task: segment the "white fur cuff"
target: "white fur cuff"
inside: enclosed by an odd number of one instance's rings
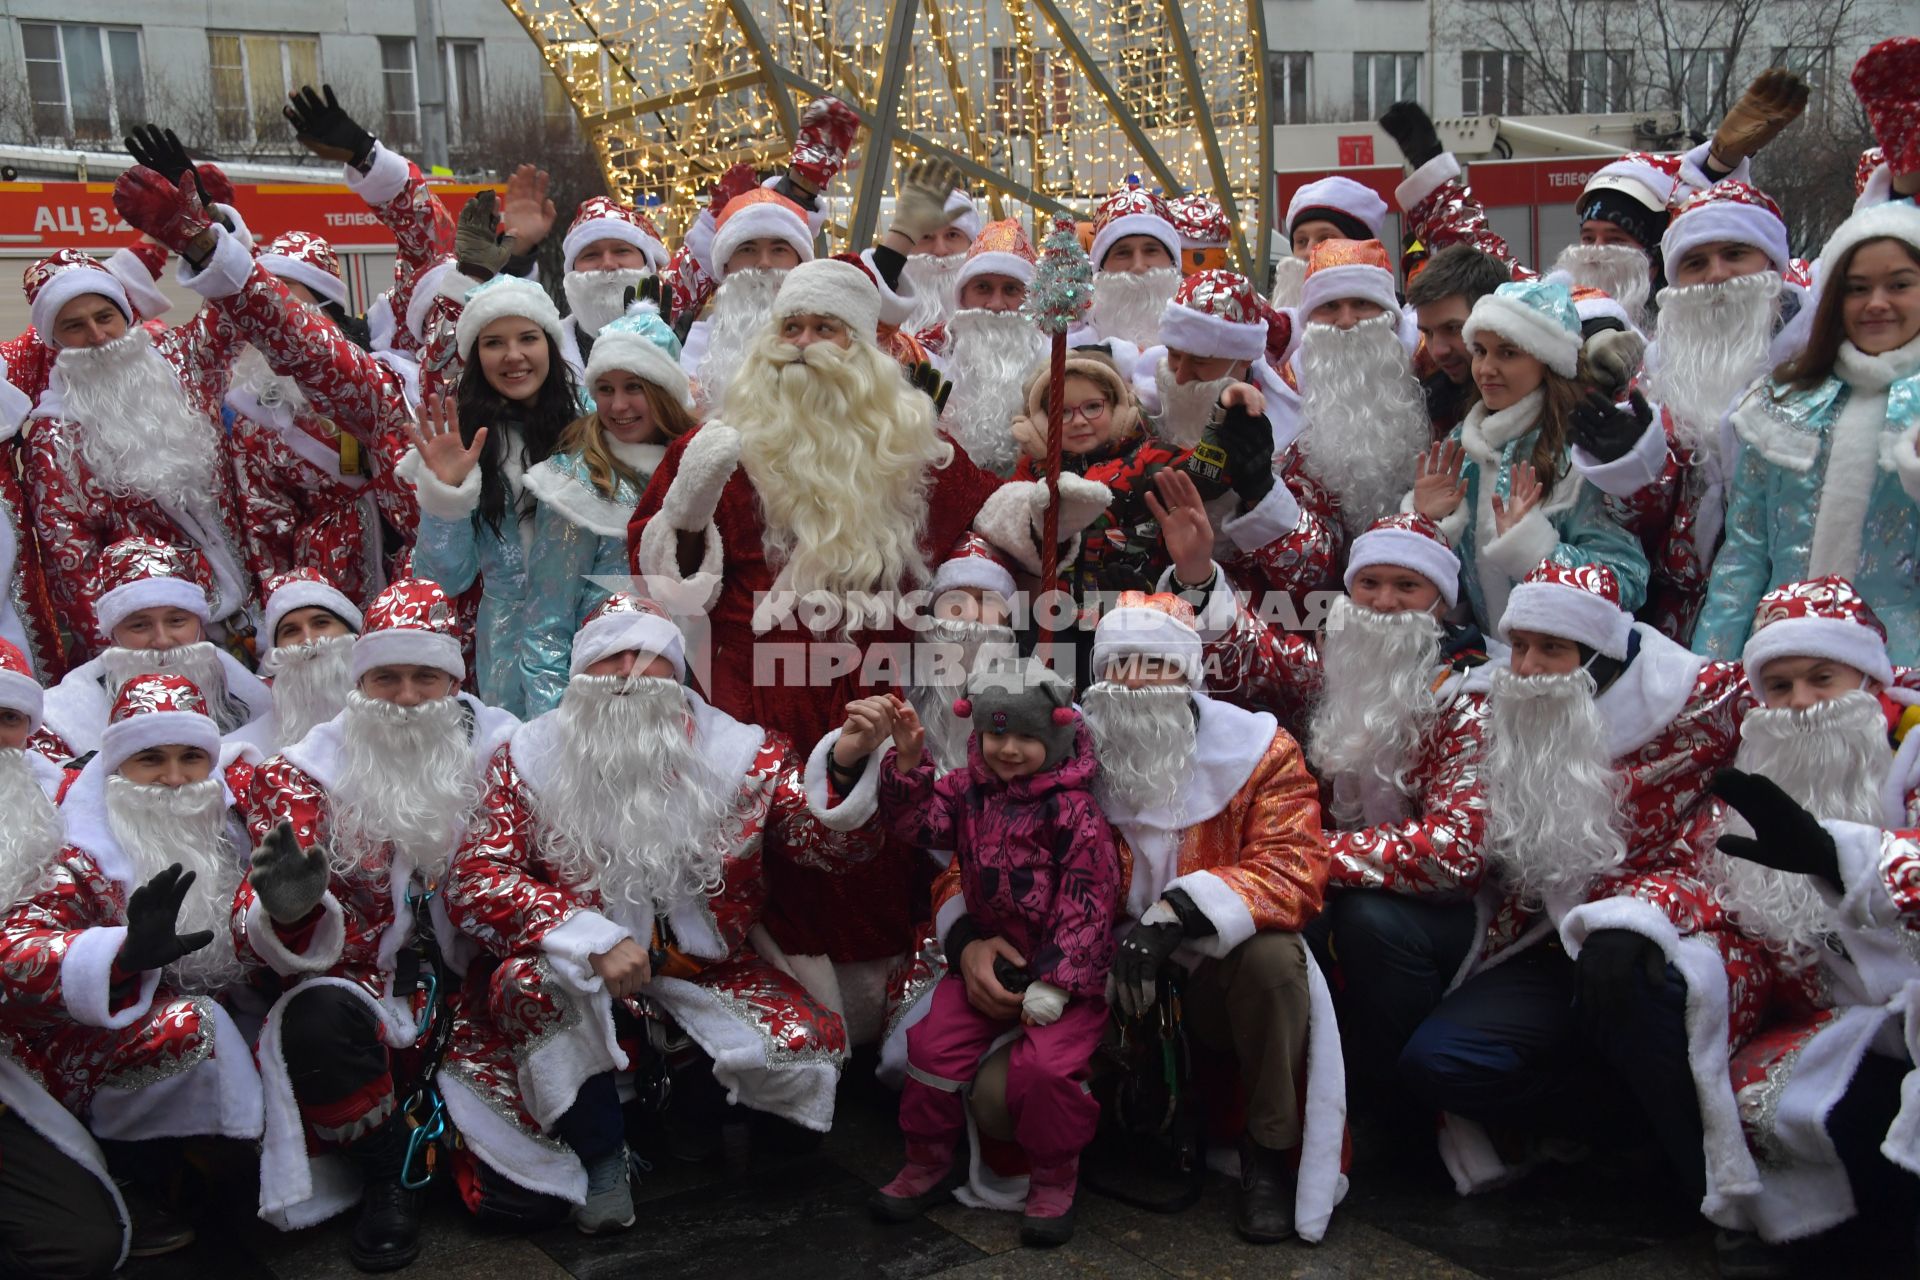
[[[331,890],[324,892],[321,901],[322,918],[315,927],[304,951],[296,952],[281,939],[276,926],[257,897],[250,903],[244,918],[247,942],[257,956],[278,974],[289,977],[325,973],[338,962],[344,951],[345,932],[343,908]]]
[[[368,172],[363,175],[350,164],[343,165],[345,184],[370,206],[385,205],[406,190],[412,167],[405,158],[377,142],[370,157]]]
[[[1273,486],[1263,500],[1248,511],[1230,516],[1222,521],[1221,529],[1241,552],[1253,553],[1294,532],[1298,527],[1301,517],[1301,508],[1288,486],[1276,475]]]
[[[1571,446],[1571,456],[1575,467],[1584,479],[1602,493],[1618,498],[1628,498],[1661,479],[1668,457],[1667,440],[1660,413],[1656,413],[1653,419],[1628,453],[1610,462],[1601,462],[1579,445]],[[1920,468],[1920,458],[1916,458],[1916,466]]]
[[[60,964],[60,984],[64,1005],[76,1023],[111,1030],[125,1029],[147,1014],[161,977],[159,969],[139,973],[137,998],[118,1012],[112,1011],[112,971],[128,934],[125,926],[106,926],[83,929],[69,944]]]
[[[1409,212],[1426,200],[1448,182],[1460,177],[1462,171],[1456,157],[1451,152],[1443,152],[1417,168],[1396,187],[1394,194],[1396,206],[1403,212]]]
[[[823,737],[810,752],[804,771],[804,785],[809,809],[815,818],[830,830],[843,833],[858,830],[877,815],[877,791],[882,759],[888,749],[886,743],[867,756],[855,788],[837,805],[830,804],[827,767],[842,731],[836,728]]]
[[[642,577],[651,580],[646,586],[648,594],[671,605],[676,613],[702,612],[711,607],[721,588],[721,572],[724,560],[722,544],[717,527],[710,523],[704,529],[701,562],[691,574],[683,574],[679,568],[678,531],[663,511],[650,518],[642,530],[635,565]],[[668,602],[664,590],[674,598]]]
[[[548,930],[541,938],[539,944],[559,974],[571,985],[583,992],[594,992],[604,989],[604,983],[592,966],[592,957],[606,953],[623,941],[634,940],[630,931],[594,911],[580,910],[570,915],[560,924]]]
[[[1208,871],[1197,871],[1174,879],[1166,888],[1182,890],[1215,928],[1215,933],[1209,937],[1184,939],[1183,946],[1209,958],[1220,959],[1254,936],[1256,927],[1245,901],[1220,877]]]
[[[1516,582],[1521,581],[1557,548],[1560,540],[1558,532],[1544,514],[1536,508],[1523,517],[1520,522],[1486,544],[1481,553],[1490,563]]]
[[[178,278],[180,283],[209,300],[215,301],[235,296],[245,287],[255,266],[253,257],[248,249],[235,235],[216,223],[213,228],[216,241],[215,250],[197,272],[183,256],[179,259]]]
[[[478,506],[481,484],[480,468],[476,465],[459,486],[450,486],[439,480],[427,466],[417,448],[411,448],[395,469],[399,475],[413,486],[421,513],[444,521],[458,522],[470,519]]]

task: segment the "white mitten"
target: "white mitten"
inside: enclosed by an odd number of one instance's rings
[[[1022,998],[1022,1012],[1035,1025],[1048,1025],[1056,1021],[1062,1014],[1068,1002],[1068,993],[1053,984],[1035,981],[1025,989]]]
[[[680,458],[678,469],[663,501],[659,515],[674,529],[687,532],[700,531],[712,523],[723,490],[738,464],[740,456],[740,438],[737,430],[719,423],[710,423],[693,436]]]

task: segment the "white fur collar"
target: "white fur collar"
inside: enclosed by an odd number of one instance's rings
[[[525,490],[574,525],[601,536],[624,538],[637,499],[626,501],[606,498],[587,480],[574,473],[567,460],[555,455],[537,464],[523,476]]]
[[[1858,391],[1882,392],[1898,381],[1920,372],[1920,335],[1902,346],[1875,356],[1862,352],[1850,341],[1841,343],[1835,362],[1835,374]]]
[[[1193,696],[1198,713],[1194,764],[1191,777],[1171,808],[1133,809],[1124,798],[1108,804],[1108,817],[1137,845],[1136,833],[1144,829],[1168,830],[1191,828],[1220,814],[1245,784],[1279,732],[1277,720],[1267,712],[1252,712],[1197,692]]]
[[[698,693],[690,688],[684,690],[693,723],[694,742],[699,752],[715,767],[716,775],[733,795],[739,789],[765,741],[766,733],[762,727],[742,722],[707,703]],[[515,769],[527,787],[537,794],[550,782],[550,763],[558,755],[554,748],[559,730],[558,710],[543,714],[514,729],[507,742]]]
[[[60,765],[35,750],[26,750],[24,754],[27,768],[49,800],[57,800],[60,785],[64,779],[64,771]],[[1915,735],[1915,740],[1920,743],[1920,735]]]
[[[96,755],[82,770],[70,789],[60,811],[66,830],[66,844],[88,854],[104,876],[125,887],[132,888],[132,865],[109,824],[106,811],[106,781],[109,775]],[[236,799],[226,781],[226,767],[237,755],[223,750],[217,768],[222,780],[223,802],[231,810]]]
[[[77,755],[83,755],[98,748],[115,700],[106,687],[104,661],[97,657],[68,672],[57,685],[45,692],[43,722]],[[218,656],[225,675],[227,694],[244,706],[250,724],[272,713],[271,687],[222,649]]]
[[[1607,728],[1609,755],[1616,761],[1635,752],[1665,731],[1686,707],[1708,660],[1686,649],[1644,623],[1634,623],[1633,631],[1639,638],[1639,649],[1633,661],[1595,701]]]
[[[1498,460],[1501,451],[1507,444],[1524,436],[1536,425],[1545,396],[1544,389],[1538,388],[1502,411],[1489,411],[1484,402],[1477,402],[1462,423],[1462,444],[1469,456],[1487,466]]]
[[[345,712],[315,727],[302,740],[286,748],[281,754],[287,761],[311,777],[324,790],[330,790],[337,781],[343,740]],[[482,703],[471,694],[463,692],[456,695],[474,714],[474,726],[471,738],[472,759],[476,773],[483,774],[494,753],[521,723],[510,712]]]
[[[616,459],[631,468],[639,475],[644,486],[658,468],[668,446],[664,444],[648,441],[628,443],[620,441],[609,435],[606,439],[606,446]]]

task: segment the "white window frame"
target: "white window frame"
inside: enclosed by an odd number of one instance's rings
[[[1631,50],[1599,48],[1580,48],[1569,53],[1569,79],[1578,85],[1578,91],[1569,105],[1576,114],[1604,114],[1633,110],[1633,55]],[[1608,76],[1598,103],[1592,101],[1591,88],[1595,82],[1586,74],[1587,58],[1603,57]],[[1576,72],[1573,59],[1580,59]]]
[[[443,38],[441,42],[443,83],[449,143],[457,145],[465,141],[465,129],[463,123],[463,101],[460,95],[459,81],[455,71],[455,50],[460,47],[471,47],[476,53],[477,79],[481,104],[485,102],[487,73],[485,40],[475,38]],[[417,60],[416,54],[416,104],[418,99]]]
[[[1270,123],[1275,126],[1307,123],[1306,118],[1312,114],[1312,77],[1314,56],[1311,51],[1287,50],[1267,51],[1269,82],[1269,103]],[[1300,118],[1296,118],[1290,102],[1297,92]],[[1281,76],[1278,85],[1274,80],[1276,72]]]
[[[1524,113],[1526,56],[1522,52],[1492,49],[1461,50],[1461,72],[1462,114],[1469,116],[1496,115],[1516,115]],[[1500,101],[1497,108],[1488,106],[1487,70],[1489,60],[1496,60],[1500,70],[1499,89]],[[1477,74],[1468,75],[1468,58],[1476,60]],[[1517,70],[1520,88],[1517,96],[1512,90]],[[1470,106],[1467,95],[1469,85],[1473,86],[1474,100]]]
[[[1424,71],[1422,52],[1398,50],[1369,51],[1361,50],[1353,53],[1355,78],[1353,98],[1353,107],[1359,119],[1376,120],[1395,101],[1421,99],[1421,84]],[[1395,91],[1386,102],[1374,102],[1374,62],[1382,58],[1394,59]],[[1411,88],[1407,85],[1403,72],[1411,66]],[[1360,73],[1364,64],[1365,74]]]
[[[119,118],[119,94],[108,36],[112,33],[131,34],[136,40],[142,99],[147,91],[144,81],[144,41],[142,28],[118,23],[82,23],[18,19],[22,72],[27,70],[26,28],[30,26],[50,28],[54,31],[59,55],[54,64],[59,72],[63,129],[57,136],[67,140],[75,136],[71,85],[68,78],[66,42],[71,34],[91,27],[98,42],[108,101],[108,136],[117,136],[146,121],[124,121]],[[29,119],[43,104],[33,100],[29,79],[27,88]],[[38,134],[38,121],[32,124]]]
[[[418,51],[416,38],[409,36],[384,36],[379,38],[382,98],[382,123],[385,130],[393,132],[400,146],[417,147],[421,144],[423,126],[420,96]],[[406,72],[410,78],[412,106],[410,111],[395,111],[390,104],[390,81],[400,72],[387,66],[386,55],[389,47],[404,47],[407,53],[408,63]],[[396,116],[410,116],[412,120],[411,134],[403,134],[392,126]]]

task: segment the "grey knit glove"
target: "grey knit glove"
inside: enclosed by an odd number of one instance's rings
[[[252,854],[249,879],[259,900],[271,919],[279,924],[292,925],[305,919],[320,904],[329,879],[328,859],[325,848],[317,845],[303,852],[297,845],[290,822],[282,820]]]
[[[908,168],[897,194],[894,217],[890,230],[901,233],[916,241],[946,225],[952,219],[946,210],[947,201],[961,182],[961,171],[951,161],[938,158],[921,158]]]

